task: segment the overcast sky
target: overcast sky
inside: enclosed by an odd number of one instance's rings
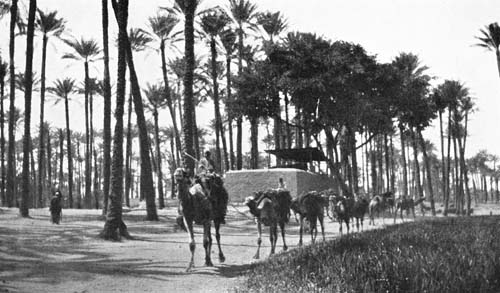
[[[476,41],[474,37],[479,35],[479,29],[500,19],[500,1],[496,0],[313,0],[306,1],[288,0],[254,0],[260,11],[281,11],[288,21],[289,30],[315,33],[333,41],[342,40],[361,44],[369,54],[375,54],[380,62],[389,62],[401,52],[410,52],[418,55],[424,65],[430,68],[428,73],[436,78],[436,84],[446,79],[456,79],[466,84],[474,98],[478,111],[471,116],[467,154],[471,156],[481,149],[486,149],[493,154],[499,154],[500,132],[499,134],[500,85],[494,53],[475,46]],[[66,19],[70,35],[77,37],[94,38],[101,43],[101,0],[38,0],[38,6],[44,10],[57,10],[59,15]],[[48,49],[47,81],[49,85],[57,78],[72,77],[83,80],[83,65],[59,58],[62,54],[71,50],[56,40],[51,40]],[[129,27],[145,27],[148,17],[155,14],[158,6],[170,6],[172,1],[148,0],[130,0]],[[154,52],[135,56],[141,83],[161,81],[160,60]],[[4,59],[8,58],[8,16],[0,22],[0,51]],[[54,106],[49,102],[46,117],[56,126],[62,127],[63,105]],[[24,41],[19,39],[16,59],[18,70],[24,71]],[[34,68],[40,73],[41,40],[37,37]],[[217,5],[227,6],[228,0],[204,0],[201,6],[206,7]],[[72,115],[72,125],[83,130],[83,115]],[[34,93],[33,121],[38,124],[38,94]],[[211,119],[210,111],[199,111],[200,121]],[[425,133],[438,145],[437,130]],[[91,68],[93,77],[100,72],[101,61]],[[112,40],[116,31],[113,17],[110,23]],[[102,128],[100,115],[96,112],[96,127]],[[195,54],[206,55],[206,53],[198,50]],[[111,70],[113,80],[117,72]],[[111,63],[115,69],[116,58]],[[23,96],[18,96],[19,106]],[[111,47],[112,55],[117,50]],[[110,17],[114,16],[110,7]],[[74,105],[74,111],[80,111]],[[168,116],[165,110],[164,118]]]

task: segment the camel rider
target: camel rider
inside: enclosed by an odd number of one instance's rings
[[[209,151],[205,151],[205,156],[199,160],[198,165],[198,175],[203,175],[211,173],[213,174],[215,171],[215,163],[211,157],[211,153]]]

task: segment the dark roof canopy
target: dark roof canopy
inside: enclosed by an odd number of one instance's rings
[[[272,154],[281,159],[288,160],[292,160],[298,162],[324,161],[328,160],[319,149],[315,148],[301,148],[299,149],[284,149],[270,150],[266,150],[266,152]]]

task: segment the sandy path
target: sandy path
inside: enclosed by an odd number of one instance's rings
[[[184,273],[189,257],[186,233],[174,227],[176,207],[169,208],[159,211],[160,222],[143,222],[145,210],[133,210],[125,214],[124,218],[130,233],[137,239],[118,242],[105,241],[96,237],[103,227],[103,222],[98,219],[100,211],[92,210],[64,210],[62,225],[54,225],[50,223],[48,209],[30,210],[31,219],[24,219],[17,216],[17,209],[0,209],[0,292],[223,292],[232,291],[245,280],[243,276],[255,253],[256,231],[254,221],[230,207],[226,225],[221,229],[223,246],[227,261],[221,265],[218,261],[216,245],[212,247],[214,267],[203,267],[204,255],[201,240],[201,229],[197,226],[196,233],[197,248],[195,258],[195,269],[189,273]],[[293,219],[287,230],[287,244],[292,250],[298,242],[298,227]],[[330,239],[337,236],[338,224],[326,219],[326,237]],[[268,234],[266,230],[263,241],[262,257],[267,257],[269,250]],[[282,249],[281,236],[277,248],[279,253]],[[239,206],[239,210],[247,213],[247,208]],[[305,244],[311,242],[308,234],[305,238]],[[377,228],[382,227],[381,220],[377,220]],[[392,219],[385,219],[386,224],[392,223]]]

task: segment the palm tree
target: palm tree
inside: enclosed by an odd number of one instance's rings
[[[271,46],[274,45],[274,39],[277,37],[287,29],[287,24],[285,19],[280,12],[270,13],[272,12],[267,12],[263,13],[257,13],[257,22],[263,29],[269,37],[268,41]],[[275,103],[274,107],[276,107],[276,114],[274,118],[274,126],[273,133],[275,140],[275,148],[277,149],[281,148],[281,120],[280,101],[279,94],[276,88],[273,93],[273,100]],[[287,138],[289,141],[290,129],[288,123],[287,126]]]
[[[499,50],[500,42],[500,25],[496,22],[488,25],[483,29],[479,29],[482,35],[478,37],[475,37],[481,42],[475,45],[488,49],[495,52],[497,60],[497,65],[500,76],[500,48]]]
[[[104,71],[103,84],[104,111],[103,132],[103,163],[104,167],[103,174],[103,215],[107,215],[107,210],[108,204],[110,183],[111,169],[111,87],[110,83],[109,60],[108,13],[108,9],[107,0],[102,0],[102,16],[103,38]]]
[[[5,121],[4,100],[4,95],[5,79],[7,75],[8,68],[8,64],[2,60],[0,55],[0,124],[0,154],[1,166],[0,177],[1,175],[0,182],[0,197],[3,205],[5,205],[7,200],[6,198],[5,189],[5,146],[4,125]]]
[[[236,35],[232,29],[228,28],[221,35],[221,41],[225,51],[226,61],[226,109],[228,125],[229,145],[229,156],[230,166],[226,166],[226,170],[233,170],[235,166],[235,161],[233,145],[233,127],[232,125],[234,116],[231,110],[231,103],[233,98],[231,88],[232,81],[231,76],[231,67],[232,57],[236,48]]]
[[[225,153],[224,151],[226,166],[228,161],[226,142],[222,121],[219,102],[219,94],[217,66],[217,50],[216,46],[217,42],[217,38],[223,31],[230,21],[229,17],[221,8],[215,8],[205,12],[201,19],[201,24],[203,31],[210,37],[211,65],[211,75],[213,86],[213,91],[212,89],[215,117],[216,148],[216,168],[219,173],[221,169],[221,156],[220,143],[221,137],[223,142]]]
[[[403,196],[408,196],[408,179],[406,157],[404,144],[405,140],[404,136],[404,132],[407,125],[406,117],[411,116],[407,114],[412,112],[411,105],[413,104],[410,101],[418,99],[415,95],[414,90],[414,85],[419,83],[420,79],[427,77],[422,73],[429,68],[425,66],[421,66],[417,55],[409,53],[402,53],[394,59],[393,64],[401,76],[403,83],[405,86],[400,93],[399,106],[399,124],[401,143],[402,158],[403,178]]]
[[[38,204],[41,208],[42,202],[42,198],[44,186],[43,185],[43,178],[45,177],[43,164],[44,162],[44,156],[45,152],[44,147],[45,146],[43,129],[44,117],[45,91],[46,55],[49,36],[60,37],[65,28],[65,21],[61,18],[57,18],[57,11],[48,12],[44,12],[38,9],[38,16],[36,20],[37,28],[42,34],[42,58],[41,73],[40,106],[40,128],[39,141],[38,164],[38,183],[37,187],[38,199]]]
[[[178,8],[184,15],[184,28],[185,50],[184,49],[185,59],[184,88],[184,96],[183,111],[186,115],[195,113],[193,86],[193,77],[195,61],[194,46],[194,22],[195,14],[200,0],[174,0]],[[191,157],[195,157],[194,144],[193,142],[196,125],[193,123],[193,119],[188,119],[186,116],[183,121],[183,133],[184,141],[183,145],[184,151],[183,162],[185,167],[192,176],[195,168],[195,162]]]
[[[175,139],[178,151],[179,153],[181,150],[181,143],[179,130],[178,128],[176,116],[167,71],[167,66],[165,54],[166,47],[178,41],[177,37],[179,33],[174,32],[174,29],[180,21],[174,13],[169,12],[167,15],[162,14],[158,14],[154,17],[148,18],[149,27],[152,32],[150,35],[155,37],[159,43],[159,52],[161,56],[163,81],[165,89],[165,97],[172,121],[175,134]]]
[[[151,39],[148,35],[141,31],[131,30],[130,34],[125,39],[125,45],[126,55],[129,71],[131,87],[131,92],[133,99],[137,122],[139,129],[140,152],[141,162],[141,194],[142,194],[141,198],[145,198],[147,209],[147,220],[153,221],[157,221],[158,219],[155,200],[155,193],[153,185],[153,179],[150,152],[150,140],[148,134],[146,120],[144,114],[144,108],[138,78],[135,69],[133,58],[133,50],[137,51],[144,50]]]
[[[59,79],[55,81],[53,86],[47,90],[55,95],[61,99],[56,100],[56,103],[64,99],[65,108],[66,130],[67,152],[68,166],[68,199],[69,207],[73,209],[73,160],[71,142],[71,135],[69,113],[69,95],[76,90],[75,80],[68,78],[63,79]]]
[[[6,189],[7,197],[7,206],[12,207],[14,202],[15,190],[15,177],[16,179],[15,160],[15,118],[14,114],[15,112],[15,66],[14,62],[15,48],[15,27],[20,18],[18,16],[18,0],[11,0],[10,11],[11,15],[10,22],[9,55],[10,88],[9,124],[8,129],[9,142],[8,146],[7,165],[7,185]]]
[[[144,91],[150,105],[154,120],[154,129],[157,166],[156,164],[157,172],[157,184],[159,200],[159,208],[162,209],[165,207],[164,198],[163,184],[163,180],[161,164],[161,155],[160,148],[159,129],[158,118],[159,112],[158,110],[166,106],[167,102],[165,98],[166,96],[164,93],[165,90],[162,86],[146,84],[148,85]]]
[[[247,0],[229,0],[229,8],[232,17],[237,26],[238,42],[238,74],[240,77],[243,70],[244,38],[245,33],[243,28],[247,25],[251,25],[252,21],[256,16],[257,6],[249,1]],[[236,157],[236,167],[239,171],[242,167],[242,117],[240,114],[236,119],[237,123],[237,128]]]
[[[112,0],[112,5],[118,25],[119,30],[118,37],[118,67],[117,86],[115,116],[116,121],[113,142],[113,152],[111,182],[111,190],[109,198],[109,206],[105,224],[103,230],[100,235],[105,239],[111,239],[116,240],[120,238],[120,235],[124,236],[128,236],[127,228],[122,218],[123,179],[123,122],[126,84],[126,71],[127,61],[126,57],[127,53],[126,48],[128,40],[127,33],[128,0],[124,0],[117,2],[117,0]]]
[[[92,179],[92,156],[90,147],[89,102],[89,63],[94,61],[96,57],[100,54],[100,49],[96,41],[91,39],[87,40],[82,38],[79,40],[63,40],[67,45],[74,50],[74,53],[65,53],[62,58],[67,59],[71,59],[84,62],[84,67],[85,77],[84,81],[85,87],[85,121],[86,129],[85,170],[85,204],[88,209],[90,206]]]

